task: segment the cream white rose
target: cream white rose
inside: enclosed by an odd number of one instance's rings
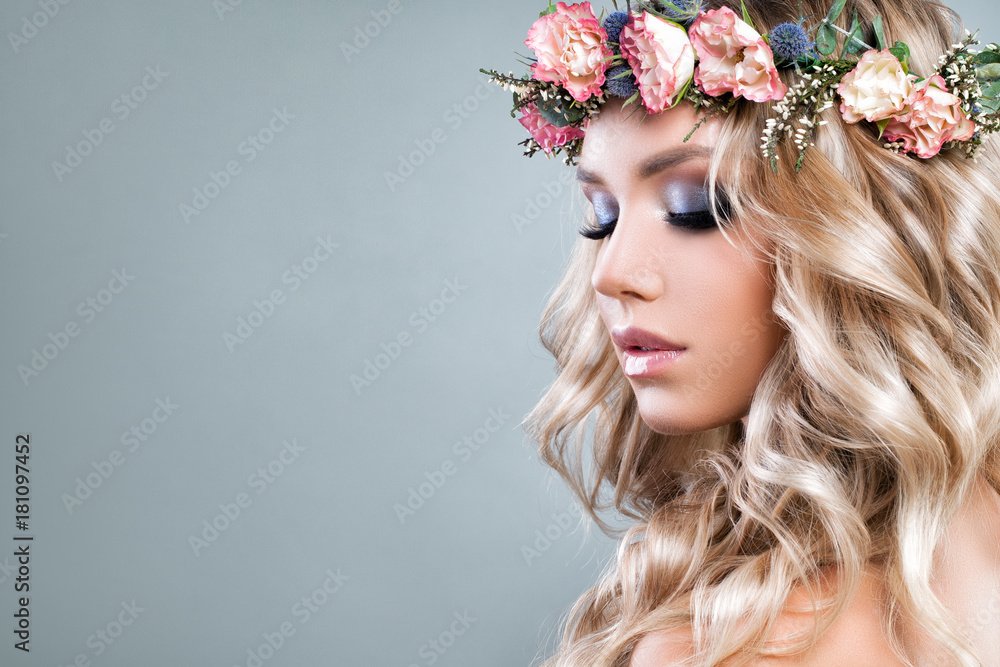
[[[874,122],[888,118],[900,112],[911,94],[915,77],[907,74],[898,59],[888,50],[877,51],[873,50],[865,53],[854,70],[845,75],[838,87],[837,91],[842,99],[841,112],[847,123],[855,123],[863,119]]]

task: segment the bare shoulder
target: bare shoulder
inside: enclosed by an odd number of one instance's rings
[[[845,610],[840,614],[812,648],[792,656],[760,658],[749,664],[753,667],[816,667],[840,664],[877,664],[881,667],[895,667],[903,665],[893,653],[881,631],[882,594],[881,575],[873,566],[864,573],[861,584]],[[644,636],[635,647],[629,667],[671,667],[693,653],[693,636],[689,628],[653,632]],[[786,602],[785,609],[778,618],[773,635],[775,644],[786,643],[794,635],[810,629],[813,623],[813,614],[809,605],[809,597],[804,585],[792,590]],[[825,576],[816,584],[821,595],[829,595],[831,586],[838,586],[833,576]],[[810,611],[797,611],[807,607]]]
[[[992,486],[984,474],[979,474],[963,504],[951,521],[943,551],[946,564],[949,558],[963,558],[970,554],[976,557],[981,565],[1000,568],[1000,492]],[[1000,569],[996,569],[992,573],[1000,575]]]
[[[636,645],[632,652],[629,667],[671,667],[692,654],[693,634],[689,627],[653,631],[643,636]]]
[[[932,587],[946,608],[952,611],[964,631],[968,634],[974,648],[986,665],[1000,667],[1000,493],[981,475],[950,523],[945,537],[940,546]]]
[[[986,665],[1000,666],[1000,492],[980,475],[962,505],[953,518],[939,550],[932,586],[944,604],[956,617]],[[861,583],[848,605],[810,651],[783,658],[760,658],[751,667],[808,667],[838,664],[868,664],[891,667],[904,665],[891,650],[889,642],[881,630],[887,595],[882,569],[871,564],[863,574]],[[672,667],[693,653],[693,636],[689,627],[652,632],[642,637],[633,650],[629,667]],[[775,641],[779,643],[812,626],[812,611],[796,611],[809,606],[809,597],[804,585],[792,590],[774,631]],[[835,575],[829,574],[817,581],[820,594],[827,595],[838,583]]]

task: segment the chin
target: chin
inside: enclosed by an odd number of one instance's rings
[[[635,391],[640,416],[645,424],[655,432],[665,435],[677,435],[701,432],[728,425],[740,420],[746,412],[746,406],[732,409],[719,409],[718,405],[708,397],[680,397],[671,392],[655,389],[646,388]]]

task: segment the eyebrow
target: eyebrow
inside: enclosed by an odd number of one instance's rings
[[[645,180],[656,174],[689,160],[711,156],[711,150],[708,146],[694,146],[673,148],[655,155],[637,168],[635,173],[639,180]],[[577,170],[576,178],[579,182],[603,185],[605,183],[598,174],[581,166]]]

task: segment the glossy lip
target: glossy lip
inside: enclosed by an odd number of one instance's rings
[[[629,349],[643,347],[655,350],[669,350],[678,351],[686,349],[686,347],[667,340],[648,331],[632,326],[621,328],[615,328],[610,332],[613,342],[624,351],[632,351]]]
[[[611,330],[612,341],[622,350],[622,362],[624,373],[630,377],[650,377],[660,374],[672,365],[687,348],[667,340],[651,332],[632,326],[616,329]],[[645,350],[639,348],[650,348]]]

